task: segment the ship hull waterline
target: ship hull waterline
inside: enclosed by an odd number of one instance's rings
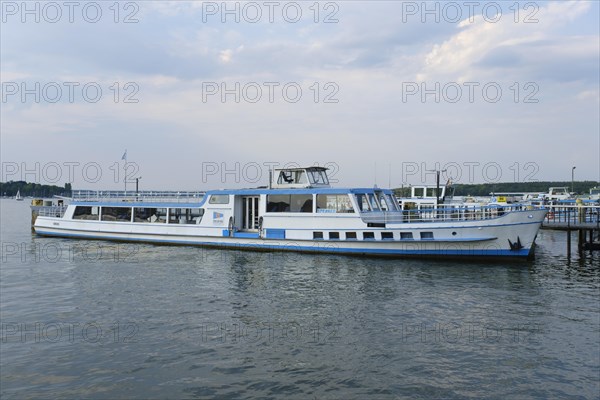
[[[234,250],[267,251],[333,254],[369,257],[402,258],[465,259],[531,259],[534,253],[536,233],[533,233],[533,238],[529,243],[525,239],[523,248],[510,248],[509,238],[503,243],[496,237],[473,238],[467,241],[437,240],[394,241],[384,242],[380,241],[316,240],[308,240],[290,239],[282,240],[262,238],[250,233],[251,237],[219,236],[197,236],[172,234],[144,233],[54,228],[47,226],[34,226],[35,232],[41,236],[137,243],[145,243],[159,245],[197,246],[201,247]],[[515,236],[515,240],[522,239]]]

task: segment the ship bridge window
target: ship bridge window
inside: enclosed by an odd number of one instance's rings
[[[84,220],[99,220],[99,207],[81,206],[76,206],[73,216],[73,219]]]
[[[347,194],[317,194],[317,213],[354,213],[354,211],[350,198]]]
[[[267,212],[292,212],[313,213],[313,198],[311,194],[295,194],[291,195],[267,195]]]
[[[387,211],[391,209],[392,209],[393,205],[390,206],[388,197],[384,194],[379,194],[379,203],[381,207],[382,211]]]
[[[305,170],[298,170],[296,171],[280,171],[278,178],[277,183],[281,185],[288,184],[306,184],[308,181]]]
[[[383,211],[397,211],[398,209],[398,205],[394,196],[392,195],[385,194],[381,194],[379,198],[379,202]]]
[[[122,222],[131,222],[131,207],[101,207],[101,221]]]
[[[151,223],[166,223],[167,217],[167,208],[148,208],[150,207],[139,208],[135,207],[134,210],[134,222]]]
[[[209,204],[229,204],[229,195],[211,195],[210,199],[209,200]]]
[[[292,172],[290,171],[281,171],[278,178],[278,184],[290,184],[294,182],[294,180],[292,176]]]
[[[375,193],[366,193],[356,194],[356,199],[360,209],[360,211],[366,212],[373,211],[398,211],[399,209],[397,202],[394,196],[386,193],[377,192]]]
[[[364,194],[357,194],[356,197],[358,206],[359,206],[360,211],[371,211],[371,209],[367,196]]]
[[[201,221],[204,214],[204,208],[169,208],[169,224],[199,224]]]
[[[368,199],[369,206],[371,211],[380,211],[380,206],[378,202],[377,197],[373,194],[375,193],[369,193],[365,195]]]
[[[328,177],[327,176],[324,170],[310,170],[308,171],[309,175],[309,180],[311,184],[316,184],[329,185]]]

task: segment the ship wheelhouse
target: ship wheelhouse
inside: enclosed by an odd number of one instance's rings
[[[326,172],[328,168],[312,166],[314,167],[275,169],[271,179],[270,186],[274,189],[308,188],[325,188],[330,187],[329,180]]]

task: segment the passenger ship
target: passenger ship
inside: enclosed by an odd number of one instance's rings
[[[137,196],[118,201],[98,198],[92,200],[74,198],[69,205],[59,209],[41,210],[33,226],[38,235],[80,238],[223,247],[242,249],[300,251],[305,252],[398,257],[410,256],[451,257],[509,257],[522,258],[531,256],[537,234],[547,210],[518,205],[460,208],[437,208],[433,214],[430,210],[402,210],[392,191],[375,187],[342,189],[330,187],[325,167],[275,169],[270,178],[269,186],[250,189],[209,191],[196,198],[190,197],[159,201]]]

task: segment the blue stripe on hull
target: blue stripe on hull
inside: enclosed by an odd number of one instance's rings
[[[166,244],[189,245],[236,249],[240,248],[273,251],[293,251],[313,253],[329,253],[355,255],[390,256],[426,256],[471,257],[500,257],[525,258],[530,255],[530,249],[524,248],[519,250],[499,249],[467,249],[463,250],[457,249],[380,249],[358,248],[347,248],[335,247],[334,244],[339,242],[326,242],[326,246],[320,247],[324,242],[315,242],[316,246],[301,246],[289,239],[290,244],[280,245],[268,244],[269,240],[262,240],[266,243],[224,243],[186,240],[182,241],[147,238],[126,238],[115,236],[104,236],[53,232],[36,229],[36,233],[43,236],[67,237],[83,239],[105,240],[131,242],[137,242],[159,244]]]

